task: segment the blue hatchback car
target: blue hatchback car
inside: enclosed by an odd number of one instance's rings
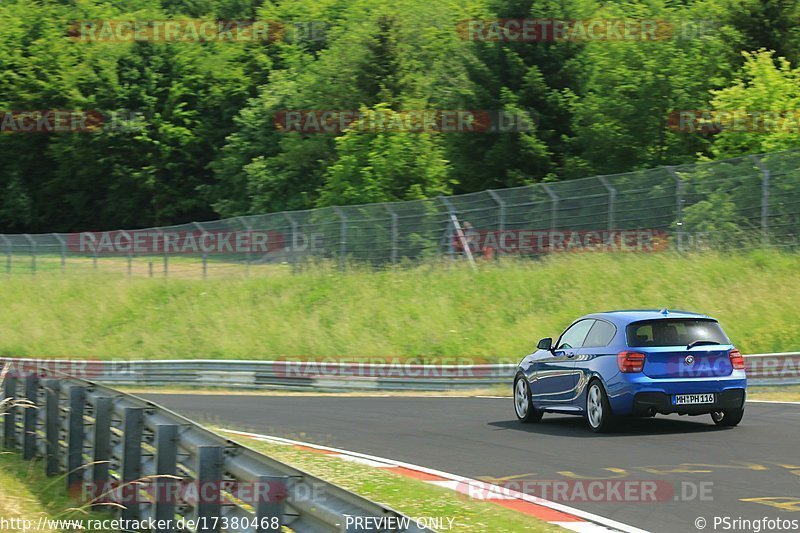
[[[660,414],[700,415],[709,414],[718,426],[736,426],[744,415],[746,387],[745,363],[741,353],[733,346],[717,321],[705,314],[664,310],[620,310],[587,315],[573,322],[554,343],[550,337],[539,341],[537,351],[527,356],[519,363],[514,382],[514,404],[517,417],[524,422],[538,422],[546,411],[585,416],[592,431],[602,432],[612,427],[617,418],[627,416],[650,417]]]

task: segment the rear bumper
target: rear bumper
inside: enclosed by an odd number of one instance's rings
[[[656,413],[665,414],[675,413],[679,414],[698,415],[726,409],[738,409],[743,407],[746,395],[744,388],[732,388],[716,393],[716,400],[714,404],[692,405],[672,405],[672,395],[661,392],[641,392],[634,395],[631,414],[635,416],[648,416]]]

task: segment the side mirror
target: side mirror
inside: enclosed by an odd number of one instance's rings
[[[551,350],[553,340],[549,337],[541,339],[538,343],[537,348],[541,350]]]

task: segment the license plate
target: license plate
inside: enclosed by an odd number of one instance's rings
[[[673,405],[686,405],[709,404],[715,403],[715,398],[714,394],[684,394],[682,395],[674,395],[672,399]]]

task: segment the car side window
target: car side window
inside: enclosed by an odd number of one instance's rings
[[[584,340],[592,327],[595,321],[591,319],[585,319],[574,324],[565,331],[561,336],[558,343],[557,350],[561,350],[579,348],[583,346]]]
[[[596,320],[588,334],[583,344],[583,347],[605,347],[611,342],[616,332],[615,326],[602,320]]]

